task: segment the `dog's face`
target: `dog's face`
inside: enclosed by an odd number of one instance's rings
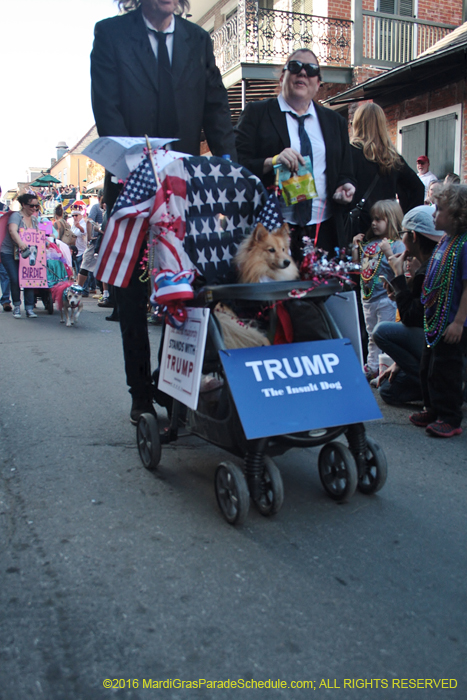
[[[292,264],[292,259],[289,253],[289,228],[285,222],[281,228],[270,232],[261,224],[258,224],[253,233],[252,238],[252,249],[260,250],[264,261],[272,271],[284,270]]]
[[[38,247],[36,245],[32,245],[28,247],[30,247],[31,253],[29,257],[29,264],[30,266],[34,266],[37,258],[38,251]]]
[[[74,308],[78,307],[80,303],[82,295],[82,293],[74,290],[70,287],[67,291],[66,296],[66,300],[68,304],[69,307]]]

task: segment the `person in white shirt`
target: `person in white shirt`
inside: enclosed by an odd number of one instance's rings
[[[427,198],[428,188],[431,182],[438,180],[437,176],[429,170],[430,162],[426,155],[418,156],[416,163],[418,176],[422,181],[425,187],[425,199]]]
[[[76,260],[78,268],[80,267],[83,255],[87,246],[87,240],[86,219],[82,212],[78,210],[72,210],[72,222],[71,224],[72,232],[77,236],[76,241],[77,252],[78,251]]]

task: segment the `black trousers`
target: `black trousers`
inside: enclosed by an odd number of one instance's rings
[[[467,328],[464,328],[460,343],[454,344],[446,344],[442,338],[435,347],[425,347],[422,354],[420,369],[420,376],[423,398],[426,409],[433,411],[439,419],[444,421],[455,427],[459,427],[462,420],[462,408],[463,398],[462,391],[463,357],[467,351]]]
[[[303,237],[309,237],[313,244],[316,234],[316,230],[317,224],[306,226],[290,225],[291,237],[291,253],[293,258],[297,263],[301,263],[304,257],[303,250],[304,246]],[[317,243],[317,247],[327,251],[333,258],[335,254],[334,248],[338,245],[338,238],[334,218],[330,217],[328,220],[322,221],[320,225]]]
[[[134,398],[152,401],[152,385],[150,347],[147,322],[148,282],[141,282],[139,278],[142,274],[139,259],[136,264],[128,288],[113,287],[118,308],[122,338],[126,377],[130,392]]]

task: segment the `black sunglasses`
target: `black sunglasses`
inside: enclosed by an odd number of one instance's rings
[[[287,70],[293,74],[299,74],[303,68],[305,70],[307,77],[315,77],[320,75],[320,69],[319,65],[311,63],[304,63],[298,60],[291,60],[285,65],[283,71]]]
[[[40,210],[38,209],[40,209],[40,205],[38,204],[28,204],[28,206],[32,208]]]

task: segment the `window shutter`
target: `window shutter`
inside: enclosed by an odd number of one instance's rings
[[[425,155],[427,146],[426,142],[427,124],[426,120],[401,128],[402,140],[401,154],[412,169],[416,172],[416,160],[421,155]]]
[[[454,166],[455,133],[456,123],[456,113],[451,114],[428,120],[428,150],[427,154],[430,160],[430,171],[434,173],[439,179],[443,179],[448,172],[454,172]]]

